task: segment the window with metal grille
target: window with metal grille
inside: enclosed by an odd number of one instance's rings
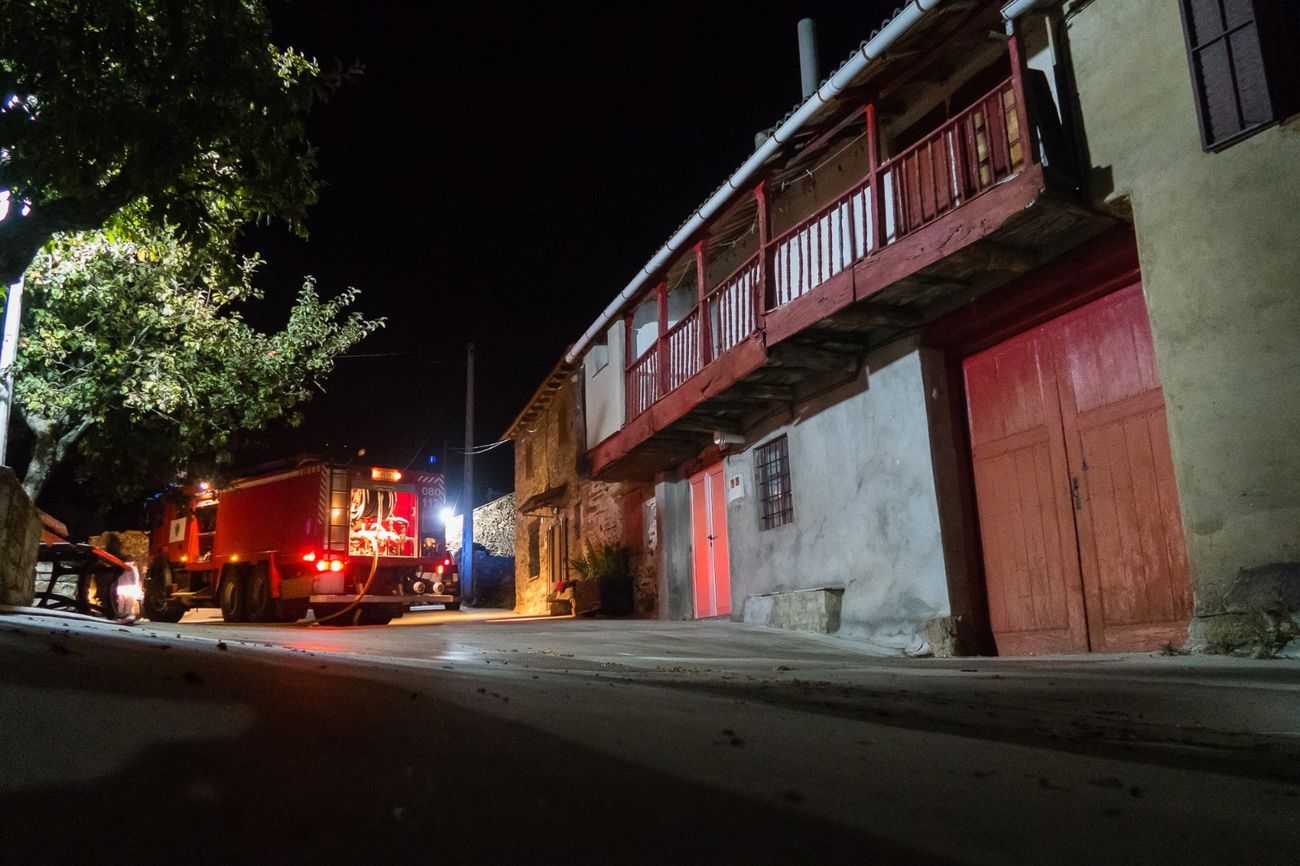
[[[787,437],[784,435],[755,449],[756,485],[760,506],[761,530],[770,529],[793,522],[793,507]]]
[[[539,521],[534,520],[528,526],[528,565],[530,578],[537,578],[540,574],[540,530]]]
[[[1293,0],[1180,0],[1185,35],[1204,149],[1220,150],[1300,111],[1300,55],[1290,48],[1300,33],[1300,5]]]

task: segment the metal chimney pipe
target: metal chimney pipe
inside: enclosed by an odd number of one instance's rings
[[[820,82],[820,66],[816,41],[816,25],[814,20],[810,18],[803,18],[798,23],[798,36],[800,67],[802,91],[802,98],[806,100],[815,92]]]

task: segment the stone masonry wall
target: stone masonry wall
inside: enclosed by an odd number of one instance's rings
[[[474,539],[476,544],[481,544],[494,556],[514,557],[514,544],[516,512],[514,494],[508,494],[474,509]]]
[[[0,466],[0,604],[29,605],[33,602],[36,557],[41,528],[38,512],[23,490],[19,481],[11,469]]]

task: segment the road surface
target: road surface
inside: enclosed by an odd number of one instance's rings
[[[389,627],[334,628],[230,624],[194,612],[177,626],[127,626],[10,613],[0,620],[0,802],[7,862],[54,862],[76,857],[128,862],[382,862],[414,855],[426,862],[887,862],[1290,862],[1300,847],[1300,664],[1149,656],[930,660],[880,657],[867,644],[719,622],[532,620],[496,613],[431,611],[408,616]]]

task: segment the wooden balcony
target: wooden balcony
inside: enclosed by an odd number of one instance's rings
[[[1013,75],[889,160],[877,162],[873,109],[866,110],[871,164],[868,174],[837,198],[774,238],[761,229],[759,252],[702,296],[691,313],[663,328],[657,342],[627,366],[625,426],[588,453],[592,474],[604,479],[645,479],[697,457],[710,446],[714,431],[744,433],[759,422],[856,376],[868,350],[908,333],[1108,227],[1112,219],[1081,206],[1069,186],[1045,171],[1027,119],[1018,76]],[[767,226],[759,189],[759,224]]]

